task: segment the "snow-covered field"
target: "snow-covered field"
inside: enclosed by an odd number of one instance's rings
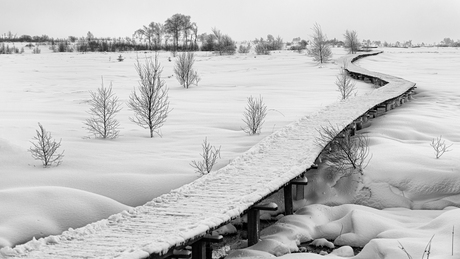
[[[200,159],[201,145],[206,136],[212,145],[221,146],[221,157],[215,169],[222,167],[266,136],[287,124],[338,100],[339,95],[334,86],[335,76],[338,72],[338,67],[330,63],[320,69],[308,56],[290,52],[276,52],[269,56],[240,55],[230,56],[216,56],[209,53],[197,53],[195,66],[202,79],[199,86],[186,89],[181,87],[173,76],[173,62],[168,62],[169,53],[160,53],[160,62],[164,66],[163,75],[169,90],[172,111],[161,131],[163,137],[148,138],[149,132],[128,121],[133,114],[125,105],[117,117],[121,125],[120,137],[114,140],[94,139],[84,128],[83,122],[87,117],[89,90],[95,91],[100,86],[103,75],[105,87],[112,83],[114,91],[121,101],[126,102],[130,93],[138,83],[138,77],[134,68],[136,57],[150,56],[154,53],[122,53],[126,59],[122,62],[116,61],[118,54],[108,53],[52,53],[43,46],[41,54],[31,54],[29,48],[24,55],[2,55],[0,63],[1,92],[0,99],[0,204],[0,247],[8,246],[27,241],[33,236],[37,237],[60,233],[70,227],[78,227],[123,210],[130,206],[138,206],[158,196],[193,180],[199,177],[188,163]],[[39,121],[57,140],[61,139],[65,157],[62,164],[58,167],[42,168],[40,161],[34,161],[28,151]],[[247,98],[251,95],[255,97],[262,96],[269,110],[261,135],[248,136],[241,129],[244,125],[242,120]],[[335,49],[336,57],[344,54],[343,50]],[[364,89],[371,89],[364,84],[359,84]]]
[[[0,56],[0,176],[0,247],[28,241],[33,236],[37,237],[60,233],[69,227],[78,227],[133,206],[141,205],[159,195],[197,178],[189,162],[199,159],[203,139],[207,137],[211,144],[222,147],[222,157],[215,169],[222,167],[266,136],[287,124],[338,100],[339,96],[334,83],[338,68],[333,62],[320,67],[304,55],[283,51],[267,56],[241,55],[219,57],[206,53],[197,53],[196,69],[202,78],[199,86],[184,90],[172,76],[172,62],[168,62],[169,53],[160,53],[166,83],[169,87],[172,111],[162,131],[163,137],[148,138],[148,132],[128,121],[132,113],[125,105],[118,117],[122,127],[121,136],[114,140],[93,139],[83,128],[83,122],[87,117],[89,91],[100,87],[102,75],[106,86],[112,81],[114,92],[124,102],[138,82],[134,64],[137,55],[141,58],[152,53],[124,53],[126,60],[117,63],[115,54],[46,53]],[[432,257],[436,248],[448,256],[450,249],[447,230],[458,223],[459,209],[448,210],[460,204],[460,150],[459,113],[460,93],[457,88],[460,77],[458,49],[386,49],[384,54],[363,59],[358,64],[368,69],[401,77],[417,83],[418,88],[415,100],[372,121],[372,125],[362,131],[370,134],[372,159],[364,173],[364,189],[349,200],[336,198],[340,191],[320,173],[308,176],[310,181],[324,184],[307,203],[337,204],[351,202],[382,208],[438,209],[433,211],[389,210],[380,211],[355,205],[333,208],[314,205],[303,209],[306,215],[322,213],[326,216],[304,223],[307,237],[335,239],[343,232],[336,244],[363,245],[378,235],[381,240],[374,240],[362,256],[378,252],[387,256],[399,254],[398,239],[411,254],[418,256],[434,233]],[[65,155],[62,166],[42,169],[39,161],[34,161],[27,151],[38,122],[51,132],[54,138],[61,139]],[[269,112],[261,136],[248,136],[243,131],[242,113],[249,95],[264,97]],[[452,146],[452,151],[436,160],[429,144],[431,139],[440,135]],[[372,87],[363,83],[357,83],[361,94],[371,91]],[[334,49],[335,58],[345,54],[342,49]],[[386,245],[388,237],[395,245]],[[460,245],[455,248],[458,256]],[[460,237],[457,230],[457,243]]]

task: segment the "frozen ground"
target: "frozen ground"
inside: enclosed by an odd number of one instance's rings
[[[122,100],[126,100],[137,80],[133,65],[135,54],[124,54],[128,57],[123,63],[114,62],[115,57],[108,54],[51,54],[6,56],[0,64],[2,91],[0,102],[0,157],[2,165],[1,203],[2,222],[0,226],[0,245],[10,245],[29,240],[31,236],[41,236],[59,232],[71,226],[77,227],[133,206],[142,204],[156,196],[195,179],[196,175],[188,164],[191,160],[198,159],[202,140],[207,136],[213,145],[222,145],[223,156],[219,164],[219,168],[275,130],[338,99],[334,84],[337,68],[333,63],[320,68],[307,57],[294,53],[282,52],[265,57],[255,56],[216,57],[200,52],[196,65],[203,79],[199,87],[186,90],[179,87],[174,78],[165,78],[170,89],[173,111],[163,130],[163,138],[149,139],[146,131],[128,122],[131,112],[125,108],[119,116],[123,128],[121,137],[115,141],[90,140],[82,125],[87,107],[88,91],[99,87],[101,73],[107,83],[113,81],[114,90]],[[435,50],[441,53],[391,53],[362,60],[360,64],[368,69],[399,76],[418,83],[419,92],[431,93],[432,100],[423,100],[419,94],[416,100],[373,121],[373,126],[364,130],[371,134],[372,161],[365,171],[364,186],[354,201],[379,208],[395,207],[421,208],[429,204],[430,208],[441,209],[458,203],[459,135],[442,136],[454,145],[451,151],[436,161],[429,146],[431,138],[458,127],[458,92],[454,87],[458,77],[455,61],[456,50]],[[425,246],[432,233],[447,229],[458,215],[458,210],[417,211],[405,210],[397,217],[398,212],[379,211],[359,206],[331,207],[315,205],[303,209],[308,219],[310,213],[324,216],[317,221],[301,223],[308,228],[301,231],[315,238],[337,235],[338,223],[351,233],[349,245],[354,245],[352,238],[358,236],[361,243],[376,236],[387,237],[385,231],[407,225],[404,232],[390,236],[396,245],[389,246],[374,240],[366,250],[383,255],[402,251],[395,240],[405,234],[409,236],[421,233],[417,227],[426,229],[419,239],[401,243],[412,253],[417,254],[421,245]],[[26,150],[37,126],[35,122],[40,122],[58,138],[62,138],[66,156],[62,165],[54,168],[42,169],[38,161],[33,161]],[[250,94],[263,96],[270,110],[263,132],[260,136],[246,136],[241,130],[241,117],[247,98]],[[324,193],[307,201],[334,204],[348,202],[336,199],[341,190],[322,179]],[[440,74],[442,69],[445,95],[435,95],[439,80],[426,76],[427,68],[415,68],[423,62],[431,66],[437,63]],[[436,97],[457,99],[444,108],[439,110]],[[165,77],[172,73],[172,64],[167,61],[168,54],[163,53]],[[421,102],[419,106],[402,115],[402,121],[384,122]],[[404,159],[396,151],[393,141],[407,148]],[[448,243],[448,235],[443,232],[435,235],[441,242]],[[400,69],[408,59],[413,58],[414,67]],[[325,176],[319,171],[316,176],[310,175],[311,184]],[[410,174],[414,167],[425,169],[416,177]],[[378,225],[388,223],[375,231],[370,231],[369,225]],[[369,92],[372,88],[360,83],[361,92]],[[289,245],[298,240],[288,241],[288,235],[278,235]],[[444,123],[431,123],[427,129],[421,123],[438,120]],[[393,131],[387,141],[379,141],[379,137],[388,135]],[[416,49],[417,52],[430,52],[435,49]],[[452,111],[450,121],[444,114]],[[336,57],[345,53],[336,49]],[[317,231],[324,228],[329,229],[329,233]],[[274,253],[281,255],[282,248]],[[390,222],[387,218],[397,218]]]

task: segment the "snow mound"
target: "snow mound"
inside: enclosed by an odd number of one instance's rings
[[[421,258],[427,244],[434,234],[430,258],[450,258],[452,246],[452,238],[458,242],[460,235],[458,230],[453,237],[452,228],[460,229],[459,217],[460,219],[460,208],[434,211],[401,209],[379,210],[359,205],[344,205],[333,207],[318,204],[307,206],[299,210],[293,215],[287,216],[273,225],[261,232],[261,241],[253,246],[231,252],[227,258],[248,258],[255,255],[269,257],[273,255],[279,256],[283,252],[287,254],[299,250],[292,245],[303,241],[306,236],[311,237],[319,245],[332,247],[331,245],[364,247],[361,253],[353,257],[357,259],[374,258],[384,259],[397,258],[404,258],[405,254],[399,246],[399,242],[415,258]],[[349,248],[343,248],[343,251],[332,252],[331,258],[339,258],[350,257]],[[454,246],[454,258],[460,257],[460,246]],[[295,255],[286,255],[279,258],[297,258]],[[306,254],[299,254],[298,258],[309,258],[311,257],[301,257]],[[333,244],[326,240],[334,240]],[[311,258],[316,258],[313,254]],[[306,227],[297,227],[301,225]]]
[[[0,247],[9,246],[18,243],[23,243],[29,240],[23,238],[32,236],[38,238],[61,233],[66,230],[71,226],[84,226],[89,222],[93,222],[107,217],[122,210],[129,209],[130,207],[106,197],[83,191],[69,188],[49,186],[44,186],[40,187],[25,187],[0,190],[0,207],[5,209],[0,210]]]

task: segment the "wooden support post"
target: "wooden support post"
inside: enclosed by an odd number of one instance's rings
[[[367,122],[369,119],[369,115],[370,114],[366,113],[365,114],[360,117],[360,118],[362,122],[363,123]]]
[[[284,186],[284,195],[285,211],[285,215],[292,215],[293,213],[293,200],[292,189],[292,185],[293,184],[289,183],[288,184]]]
[[[306,177],[302,176],[302,177],[295,179],[290,182],[290,185],[294,185],[296,188],[296,193],[295,200],[299,200],[304,199],[304,189],[307,184],[308,184],[308,180]],[[289,214],[285,213],[287,214],[285,215],[291,215]],[[292,203],[292,198],[291,201]],[[286,195],[285,198],[286,199]],[[286,204],[286,200],[285,201]],[[291,207],[293,207],[292,205]]]
[[[212,259],[212,249],[210,245],[210,243],[215,243],[222,242],[224,238],[220,235],[215,236],[209,235],[205,235],[200,239],[196,241],[192,244],[192,259]]]
[[[377,107],[377,111],[376,116],[379,116],[385,113],[386,111],[386,105],[380,105]]]
[[[408,100],[413,100],[413,92],[411,92],[413,91],[409,92],[408,96]]]
[[[356,125],[357,124],[353,123],[349,125],[349,134],[350,136],[354,136],[356,132]]]
[[[363,122],[361,118],[360,118],[356,120],[355,119],[356,131],[357,131],[361,130],[363,125]]]
[[[385,107],[385,111],[387,112],[391,110],[391,102],[387,102]]]
[[[368,111],[369,117],[370,118],[376,118],[377,116],[377,110],[373,109]]]
[[[251,246],[257,243],[259,240],[260,234],[259,236],[260,224],[260,210],[277,211],[278,207],[275,203],[271,202],[266,204],[255,205],[250,209],[249,210],[247,215],[248,221],[248,246]]]

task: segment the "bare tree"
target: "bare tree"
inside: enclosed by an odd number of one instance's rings
[[[84,122],[88,131],[96,136],[104,139],[108,138],[113,139],[117,137],[119,133],[119,122],[115,119],[115,115],[121,110],[121,104],[118,99],[112,91],[112,83],[108,88],[104,88],[103,79],[101,87],[97,89],[97,92],[90,91],[91,99],[89,102],[90,106],[90,110],[87,112],[92,116]]]
[[[355,84],[352,80],[347,74],[347,71],[343,68],[342,68],[339,75],[336,76],[336,84],[341,95],[342,100],[344,100],[351,96],[355,94],[356,91]]]
[[[267,113],[267,106],[264,104],[262,96],[258,99],[251,96],[248,99],[248,103],[244,113],[244,117],[243,120],[246,125],[246,128],[242,128],[244,132],[250,135],[259,134],[261,130],[265,118]]]
[[[346,175],[352,170],[357,169],[362,175],[362,171],[366,165],[363,164],[367,161],[368,163],[369,149],[369,141],[367,136],[361,134],[357,134],[353,136],[349,136],[346,132],[342,132],[338,126],[328,125],[330,126],[321,126],[318,130],[319,136],[316,140],[316,143],[323,148],[321,155],[322,160],[328,161],[332,165],[335,172]]]
[[[344,44],[345,49],[347,49],[349,54],[353,54],[357,52],[360,47],[360,44],[357,35],[356,31],[350,31],[346,30],[346,32],[344,35],[345,39]]]
[[[190,165],[194,168],[195,168],[196,172],[202,175],[204,175],[210,173],[215,163],[217,158],[220,158],[220,151],[221,147],[220,146],[217,150],[213,145],[212,147],[208,141],[207,143],[207,139],[206,137],[202,145],[202,152],[201,156],[203,160],[201,161],[192,161]]]
[[[61,139],[58,143],[52,139],[51,133],[46,131],[42,125],[38,122],[39,130],[36,130],[36,136],[33,138],[36,142],[31,142],[33,146],[29,148],[28,152],[29,151],[34,159],[42,161],[44,167],[48,167],[54,164],[59,165],[62,161],[64,151],[61,153],[57,153],[57,149],[61,146]]]
[[[193,52],[185,52],[178,55],[174,69],[174,73],[175,73],[177,79],[183,87],[188,89],[189,85],[193,84],[198,85],[199,80],[200,82],[200,77],[199,77],[197,72],[193,69],[193,65],[195,61]]]
[[[329,61],[332,56],[332,52],[326,36],[322,31],[321,26],[316,23],[312,29],[314,34],[310,36],[314,39],[313,40],[310,46],[307,50],[308,55],[313,57],[314,61],[316,61],[320,63],[324,63],[328,61]]]
[[[158,60],[158,54],[155,54],[154,58],[146,58],[144,64],[141,64],[138,57],[135,67],[140,79],[137,93],[135,89],[129,97],[128,107],[135,112],[135,116],[130,118],[131,121],[142,127],[150,130],[150,136],[152,139],[155,133],[161,137],[159,130],[163,125],[170,111],[169,106],[168,93],[168,89],[161,77],[162,69]]]
[[[452,151],[449,148],[454,144],[449,145],[445,144],[445,140],[442,140],[442,136],[441,136],[435,139],[433,138],[431,143],[430,144],[434,150],[436,159],[438,159],[446,152]]]
[[[152,42],[154,39],[154,22],[152,22],[147,26],[144,25],[143,28],[139,29],[134,32],[133,37],[143,38],[147,40],[148,40],[148,45],[150,50],[152,46]]]

